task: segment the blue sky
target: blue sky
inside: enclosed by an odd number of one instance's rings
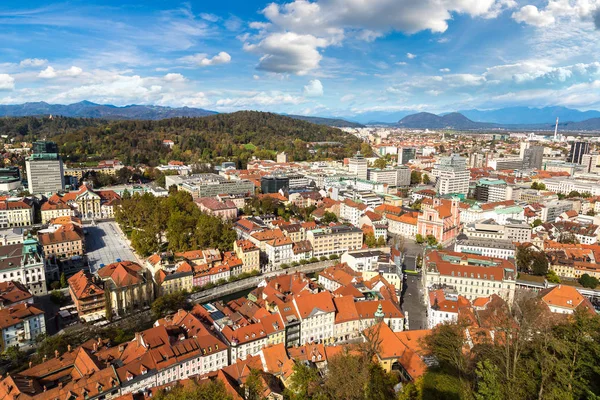
[[[332,0],[263,2],[250,0],[242,1],[69,1],[63,2],[3,0],[0,5],[0,104],[11,104],[33,101],[67,104],[84,100],[117,105],[140,104],[199,107],[221,111],[252,109],[279,112],[348,117],[368,113],[410,110],[440,112],[474,108],[487,109],[518,105],[537,106],[561,105],[579,109],[600,109],[600,0]]]

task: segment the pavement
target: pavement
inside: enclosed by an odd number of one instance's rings
[[[116,224],[116,222],[110,221],[99,222],[95,225],[85,225],[86,235],[86,249],[91,273],[95,273],[101,266],[101,264],[107,265],[117,261],[117,259],[139,262],[137,258],[127,243],[127,241]]]
[[[401,300],[401,307],[403,312],[408,312],[409,326],[409,330],[427,329],[427,323],[426,308],[423,299],[422,277],[420,275],[407,275],[407,279],[403,282],[403,290]]]

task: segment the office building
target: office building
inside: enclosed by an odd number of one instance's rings
[[[368,168],[368,180],[375,182],[387,184],[390,186],[410,186],[410,181],[411,171],[408,167],[402,166],[393,168],[377,169]]]
[[[423,259],[423,278],[425,299],[429,297],[429,292],[445,287],[452,287],[458,295],[466,297],[470,301],[480,297],[485,297],[495,294],[512,304],[515,292],[517,272],[514,263],[505,259],[488,257],[472,254],[459,253],[448,251],[430,251]]]
[[[469,190],[470,173],[466,164],[466,159],[456,154],[453,154],[449,157],[445,157],[441,158],[439,163],[435,165],[432,174],[436,179],[436,190],[439,195],[452,194],[462,194],[467,195]]]
[[[277,193],[281,190],[288,191],[290,184],[290,178],[283,176],[266,176],[261,178],[261,190],[263,194]]]
[[[58,153],[58,148],[56,144],[52,142],[35,142],[33,145],[32,155],[26,161],[26,166],[28,186],[28,191],[32,194],[41,194],[54,193],[64,191],[65,186],[63,176],[64,174],[63,163]]]
[[[356,175],[360,179],[367,179],[368,173],[368,164],[366,159],[358,152],[354,157],[349,159],[349,170],[350,174]]]
[[[496,180],[490,179],[481,179],[476,183],[475,193],[475,197],[477,201],[484,202],[499,202],[503,201],[508,200],[506,195],[507,189],[507,184],[505,181],[497,179]]]
[[[573,141],[571,145],[570,151],[567,157],[567,162],[571,163],[580,164],[582,163],[582,159],[584,154],[589,154],[590,148],[589,142],[581,141]]]
[[[202,197],[214,197],[221,194],[235,195],[238,194],[250,195],[254,194],[254,186],[253,182],[245,179],[235,180],[230,180],[217,174],[208,173],[204,174],[195,174],[186,176],[178,175],[165,176],[165,186],[168,188],[175,186],[180,190],[186,191],[192,194],[194,199]]]
[[[416,157],[416,148],[408,147],[403,147],[398,149],[398,164],[401,165],[406,165],[411,159],[415,159]]]
[[[4,192],[14,190],[21,186],[21,178],[19,168],[15,166],[10,166],[8,167],[0,168],[0,192]]]
[[[506,157],[502,158],[492,159],[488,161],[488,167],[489,167],[497,171],[506,170],[517,170],[523,168],[523,159],[516,157],[512,157],[510,158]]]
[[[525,169],[541,169],[543,160],[544,146],[532,146],[524,150],[523,155],[523,160],[522,167]]]
[[[584,167],[584,172],[587,173],[598,174],[600,171],[600,155],[596,154],[584,154],[582,157],[582,164]]]

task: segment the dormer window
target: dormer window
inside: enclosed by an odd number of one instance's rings
[[[103,385],[99,383],[97,387],[98,393],[102,393],[103,389]]]
[[[134,378],[133,373],[132,375],[129,371],[126,376],[127,381],[130,381]]]

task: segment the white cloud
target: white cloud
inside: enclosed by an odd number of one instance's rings
[[[220,53],[216,55],[211,58],[205,58],[200,61],[200,65],[203,66],[210,66],[229,63],[231,60],[231,56],[226,52],[220,52]]]
[[[198,53],[191,55],[179,58],[178,61],[188,64],[195,65],[206,66],[210,66],[229,63],[231,60],[231,56],[225,52],[221,52],[211,58],[209,58],[207,54],[203,53]]]
[[[349,94],[340,98],[340,102],[349,102],[355,99],[355,95],[351,94]]]
[[[0,91],[11,90],[13,90],[15,85],[14,82],[15,82],[13,77],[8,74],[0,74]]]
[[[238,31],[242,28],[243,22],[239,17],[234,16],[230,16],[225,22],[225,26],[227,30],[232,31]]]
[[[73,66],[65,70],[55,70],[52,66],[48,66],[47,68],[41,71],[38,75],[39,78],[47,79],[51,79],[59,77],[76,77],[82,74],[83,70],[79,67]]]
[[[308,85],[304,86],[303,91],[304,95],[308,97],[319,97],[323,96],[323,86],[320,80],[316,79],[315,80],[311,80]]]
[[[512,18],[516,21],[520,23],[524,23],[535,26],[540,27],[546,26],[554,24],[555,20],[554,16],[550,12],[544,11],[540,11],[536,6],[532,5],[527,5],[512,14]]]
[[[47,68],[39,73],[38,77],[47,79],[54,78],[58,75],[57,74],[53,67],[49,66]]]
[[[253,80],[260,80],[260,76],[255,74],[254,76],[253,74]]]
[[[165,75],[163,79],[168,82],[175,82],[173,83],[183,82],[185,81],[185,77],[182,74],[178,73],[169,73]]]
[[[451,40],[450,39],[446,37],[444,37],[439,39],[438,38],[437,43],[438,43],[442,44],[447,43]]]
[[[262,54],[257,69],[278,73],[293,73],[299,75],[304,75],[317,68],[322,57],[317,48],[322,48],[327,46],[327,41],[311,35],[301,35],[290,32],[284,33],[275,33],[268,36],[257,44],[244,43],[244,50]]]
[[[407,64],[407,62],[396,62],[395,65],[402,66],[408,65]]]
[[[410,53],[406,53],[406,57],[409,59],[415,59],[417,56],[414,54]]]
[[[32,58],[28,58],[21,61],[20,64],[21,67],[40,67],[44,65],[49,61],[45,59]]]
[[[251,23],[249,27],[262,31],[254,40],[259,43],[246,43],[245,48],[263,55],[257,68],[280,73],[305,74],[317,68],[322,58],[319,49],[341,44],[345,37],[350,36],[366,41],[372,41],[391,31],[399,31],[410,34],[425,30],[433,32],[444,32],[448,29],[447,21],[451,20],[455,12],[473,17],[493,18],[504,10],[516,6],[515,0],[369,0],[320,0],[316,1],[297,0],[282,4],[271,3],[261,12],[270,23]],[[295,49],[286,49],[291,45]]]
[[[220,108],[235,109],[246,109],[254,107],[261,107],[285,104],[290,104],[294,105],[303,103],[305,101],[303,98],[277,91],[271,92],[262,92],[254,94],[250,96],[246,96],[234,98],[225,98],[217,100],[216,106]]]
[[[438,71],[445,73],[450,72],[450,69],[448,68],[442,68]]]
[[[200,16],[203,19],[210,22],[216,22],[220,19],[218,15],[207,13],[201,13]]]

